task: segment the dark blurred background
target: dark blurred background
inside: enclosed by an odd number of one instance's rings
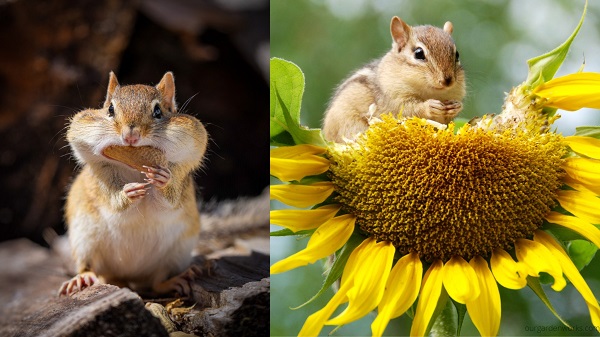
[[[180,111],[196,116],[205,124],[210,138],[205,166],[196,178],[203,200],[220,200],[259,194],[268,185],[267,164],[267,149],[268,119],[263,117],[268,109],[268,97],[269,3],[265,0],[156,0],[134,1],[15,0],[0,2],[0,241],[25,236],[39,243],[44,243],[42,232],[49,227],[63,234],[62,208],[67,187],[76,171],[65,138],[65,127],[69,117],[84,108],[99,108],[106,92],[109,71],[114,70],[121,84],[157,84],[166,71],[174,71]]]

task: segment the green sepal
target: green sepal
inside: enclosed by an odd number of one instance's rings
[[[554,282],[554,278],[550,275],[545,272],[540,272],[538,279],[541,284],[546,285],[551,284]]]
[[[319,182],[327,181],[331,181],[331,180],[328,176],[327,172],[322,174],[309,176],[302,178],[299,182],[300,184],[307,185]]]
[[[460,117],[453,120],[454,125],[454,133],[458,132],[464,125],[469,123],[471,119],[461,118]]]
[[[553,307],[541,285],[539,279],[531,276],[527,276],[527,284],[533,291],[542,301],[557,319],[563,324],[572,330],[574,328],[568,324],[556,311]]]
[[[291,62],[277,58],[271,58],[270,88],[270,146],[276,146],[302,144],[311,144],[321,146],[327,146],[319,129],[310,129],[300,125],[300,113],[302,98],[304,90],[304,75],[298,66]]]
[[[542,112],[543,114],[548,116],[551,117],[555,115],[558,109],[557,108],[545,107],[542,110]]]
[[[435,309],[428,326],[424,335],[427,336],[431,335],[436,336],[454,336],[456,332],[456,313],[452,304],[448,302],[449,296],[443,286]]]
[[[294,310],[298,309],[312,302],[326,292],[342,275],[344,268],[349,257],[356,247],[362,243],[366,238],[355,231],[344,246],[339,251],[335,253],[335,258],[329,270],[320,290],[306,302],[298,306],[290,309]]]
[[[270,231],[270,236],[276,237],[283,236],[304,236],[311,235],[316,229],[297,231],[299,232],[294,232],[287,228],[286,228],[279,230],[271,232]]]
[[[586,240],[574,240],[567,243],[567,251],[570,258],[577,268],[580,271],[589,264],[594,257],[598,249],[594,244]]]
[[[600,126],[579,126],[581,127],[576,127],[576,131],[574,135],[575,136],[579,136],[590,137],[598,139],[600,139]]]
[[[598,249],[598,247],[587,239],[578,233],[562,226],[546,222],[545,222],[542,228],[543,229],[549,232],[560,242],[564,244],[565,250],[578,269],[580,271],[589,264],[594,257]],[[548,279],[543,279],[541,283],[550,283],[545,281]],[[593,225],[597,228],[600,229],[600,225]]]
[[[456,336],[460,336],[463,323],[467,312],[467,308],[466,305],[452,300],[458,316],[457,319],[457,325]]]
[[[303,185],[307,185],[319,182],[330,181],[329,177],[328,177],[327,173],[321,173],[323,174],[307,176],[299,180],[294,180],[289,182],[290,184]],[[272,175],[270,175],[270,177],[278,180],[278,178]]]
[[[330,337],[331,336],[334,335],[337,331],[338,330],[342,327],[343,327],[343,325],[339,325],[337,326],[329,332]]]
[[[555,224],[545,222],[542,227],[542,229],[547,231],[551,233],[557,240],[561,242],[565,242],[575,240],[587,240],[578,233],[572,230],[562,226]]]
[[[415,315],[416,309],[418,302],[419,301],[415,301],[411,306],[405,313],[411,320],[413,320]]]
[[[525,84],[533,88],[534,88],[553,78],[563,62],[575,37],[576,37],[583,23],[587,9],[587,0],[579,23],[569,38],[562,44],[553,50],[545,54],[532,58],[527,61],[529,68],[528,76]]]

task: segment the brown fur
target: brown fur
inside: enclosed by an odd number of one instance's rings
[[[100,281],[142,289],[152,289],[157,292],[180,291],[181,283],[176,279],[167,280],[182,271],[190,261],[192,248],[199,237],[200,223],[192,174],[202,164],[207,144],[207,134],[200,121],[191,116],[176,112],[174,77],[167,72],[157,86],[138,85],[120,86],[115,75],[111,71],[106,99],[101,109],[86,109],[76,114],[71,120],[67,133],[67,138],[75,157],[83,168],[73,183],[68,194],[65,212],[70,244],[76,264],[76,272],[83,276],[88,271],[97,274]],[[104,155],[104,150],[112,146],[127,146],[129,151],[143,151],[143,147],[155,148],[164,155],[159,164],[150,162],[126,165],[121,161],[112,159]],[[140,173],[139,164],[155,167],[167,172],[169,177],[165,184],[152,183],[142,197],[129,197],[124,186],[132,183],[143,184],[148,172]],[[127,144],[124,137],[134,135],[139,136],[139,143]],[[162,118],[153,118],[153,111],[156,104],[160,106]],[[67,286],[60,289],[62,293],[71,293]],[[112,105],[114,109],[114,116],[110,116],[108,108]],[[71,285],[76,284],[77,277],[70,281]]]
[[[450,35],[453,29],[452,24],[448,22],[443,29],[431,26],[410,27],[396,16],[391,21],[390,30],[393,40],[392,49],[381,58],[372,62],[350,75],[337,89],[325,114],[323,129],[326,140],[341,142],[345,139],[351,139],[368,128],[370,119],[385,113],[397,115],[401,112],[404,117],[415,116],[429,119],[442,123],[449,123],[462,109],[462,100],[465,95],[465,75],[462,67],[456,58],[456,47]],[[424,50],[426,61],[415,59],[414,52],[419,47]],[[368,108],[375,103],[375,112],[370,116]]]

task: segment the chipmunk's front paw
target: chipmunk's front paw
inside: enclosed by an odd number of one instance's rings
[[[69,296],[84,289],[92,286],[92,285],[100,283],[99,279],[94,272],[88,271],[90,272],[84,272],[77,275],[70,280],[63,283],[60,288],[58,292],[58,296]]]
[[[443,102],[438,100],[430,99],[426,102],[428,109],[425,118],[433,120],[438,122],[448,124],[462,109],[462,103],[459,101],[445,101]]]
[[[162,189],[168,184],[171,178],[171,173],[169,169],[165,167],[159,166],[154,167],[146,166],[142,166],[147,170],[140,172],[146,175],[145,181],[156,186],[157,187]]]
[[[150,182],[146,182],[148,183],[129,183],[123,186],[123,192],[127,198],[133,201],[136,200],[144,198],[147,194],[150,187]]]
[[[462,102],[452,100],[454,101],[445,101],[444,103],[447,116],[448,115],[452,115],[450,116],[455,117],[462,109]]]
[[[192,291],[192,284],[194,280],[201,277],[208,272],[196,265],[191,265],[189,268],[180,274],[165,281],[161,283],[157,284],[153,286],[153,290],[159,294],[163,294],[171,292],[175,292],[180,295],[186,297],[193,296]]]

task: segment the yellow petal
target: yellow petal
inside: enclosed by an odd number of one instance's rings
[[[330,196],[334,189],[332,182],[319,182],[310,185],[288,184],[274,185],[270,186],[270,198],[277,200],[291,206],[302,208],[309,207],[320,203],[326,200]]]
[[[329,169],[330,163],[326,158],[314,155],[305,155],[290,159],[278,158],[270,157],[270,174],[276,177],[282,181],[287,181],[300,180],[307,176],[320,174],[325,172]]]
[[[563,163],[562,167],[570,177],[584,184],[589,185],[596,186],[600,185],[600,161],[598,160],[583,158],[567,158]]]
[[[539,277],[539,272],[546,272],[554,278],[554,283],[551,287],[556,291],[561,291],[566,286],[566,282],[564,278],[560,264],[548,250],[545,246],[537,242],[525,239],[517,239],[515,246],[517,258],[526,265],[529,275],[536,277]]]
[[[446,263],[443,268],[443,283],[448,295],[456,301],[464,304],[477,298],[480,293],[479,284],[475,272],[469,263],[466,262],[462,257],[454,256],[448,261]]]
[[[475,272],[477,279],[479,283],[480,293],[479,297],[466,303],[467,310],[474,324],[477,328],[481,336],[496,336],[499,329],[501,318],[501,302],[498,287],[495,279],[490,270],[486,261],[480,256],[475,256],[469,263]]]
[[[540,230],[539,230],[534,233],[534,240],[544,245],[556,258],[559,262],[564,273],[584,299],[588,307],[590,313],[590,317],[594,327],[600,332],[600,306],[597,301],[591,290],[568,255],[558,243],[548,234]]]
[[[346,309],[338,316],[325,323],[327,325],[343,325],[354,321],[370,313],[380,302],[385,290],[385,286],[392,267],[395,248],[390,242],[383,241],[378,243],[373,239],[366,239],[367,243],[361,257],[363,258],[356,261],[357,266],[350,267],[357,271],[352,276],[352,285],[346,295],[348,299],[349,303]]]
[[[494,249],[490,262],[493,274],[498,283],[509,289],[521,289],[527,285],[527,271],[524,265],[520,262],[515,262],[512,258],[506,251],[499,249]]]
[[[580,109],[584,107],[600,109],[600,95],[597,94],[600,92],[600,73],[588,73],[581,72],[555,78],[535,88],[533,93],[548,100],[544,105],[547,106],[572,111]]]
[[[574,151],[585,156],[596,159],[600,159],[600,139],[596,139],[591,137],[581,136],[569,136],[564,138],[564,142]]]
[[[275,148],[270,150],[270,157],[273,158],[287,159],[291,159],[307,155],[318,155],[326,153],[326,148],[321,147],[313,145],[305,144],[289,146]]]
[[[576,217],[565,215],[555,212],[550,212],[546,217],[547,221],[564,227],[569,229],[578,233],[593,243],[600,248],[600,230],[596,227],[588,222],[583,220]]]
[[[410,333],[411,336],[424,336],[428,326],[436,307],[442,290],[443,280],[442,274],[443,264],[441,260],[435,260],[429,268],[423,278],[423,282],[417,306]]]
[[[391,272],[386,285],[386,290],[378,307],[378,314],[371,326],[373,336],[382,336],[385,329],[391,319],[398,317],[408,310],[417,298],[421,284],[423,269],[422,264],[417,253],[414,252],[404,256],[397,261]]]
[[[576,216],[593,224],[600,224],[600,212],[598,211],[600,208],[600,200],[593,193],[569,190],[562,190],[558,192],[557,199],[562,207]]]
[[[323,327],[326,320],[331,316],[338,306],[346,302],[346,293],[347,289],[343,289],[341,288],[332,298],[325,307],[309,316],[305,322],[298,336],[305,336],[309,337],[318,336]]]
[[[373,261],[380,260],[375,262],[385,268],[385,263],[379,259],[383,256],[377,256],[376,254],[382,253],[387,256],[391,250],[389,246],[379,244],[376,248],[377,242],[373,239],[366,239],[358,246],[353,251],[350,255],[343,271],[343,277],[345,280],[338,291],[328,303],[325,307],[308,317],[298,336],[317,336],[329,318],[337,308],[340,305],[348,301],[348,293],[354,289],[355,285],[355,277],[358,277],[358,285],[361,286],[361,282],[365,282],[365,276],[359,274],[364,273],[364,267]],[[362,286],[371,287],[368,284]],[[391,260],[389,263],[391,268]],[[390,268],[388,267],[388,275]]]
[[[281,273],[292,269],[312,263],[319,259],[323,258],[332,254],[342,247],[346,243],[353,231],[356,218],[352,215],[346,214],[331,219],[322,225],[312,234],[310,239],[306,248],[297,253],[290,256],[272,265],[270,269],[271,274]]]
[[[327,205],[316,209],[310,210],[276,210],[270,211],[270,223],[284,227],[296,232],[303,230],[309,230],[317,227],[334,217],[340,209],[341,205]]]
[[[593,193],[595,195],[600,195],[600,184],[596,185],[584,184],[579,181],[574,179],[567,175],[568,176],[566,176],[562,178],[563,184],[564,183],[569,186],[576,190],[583,192]]]

